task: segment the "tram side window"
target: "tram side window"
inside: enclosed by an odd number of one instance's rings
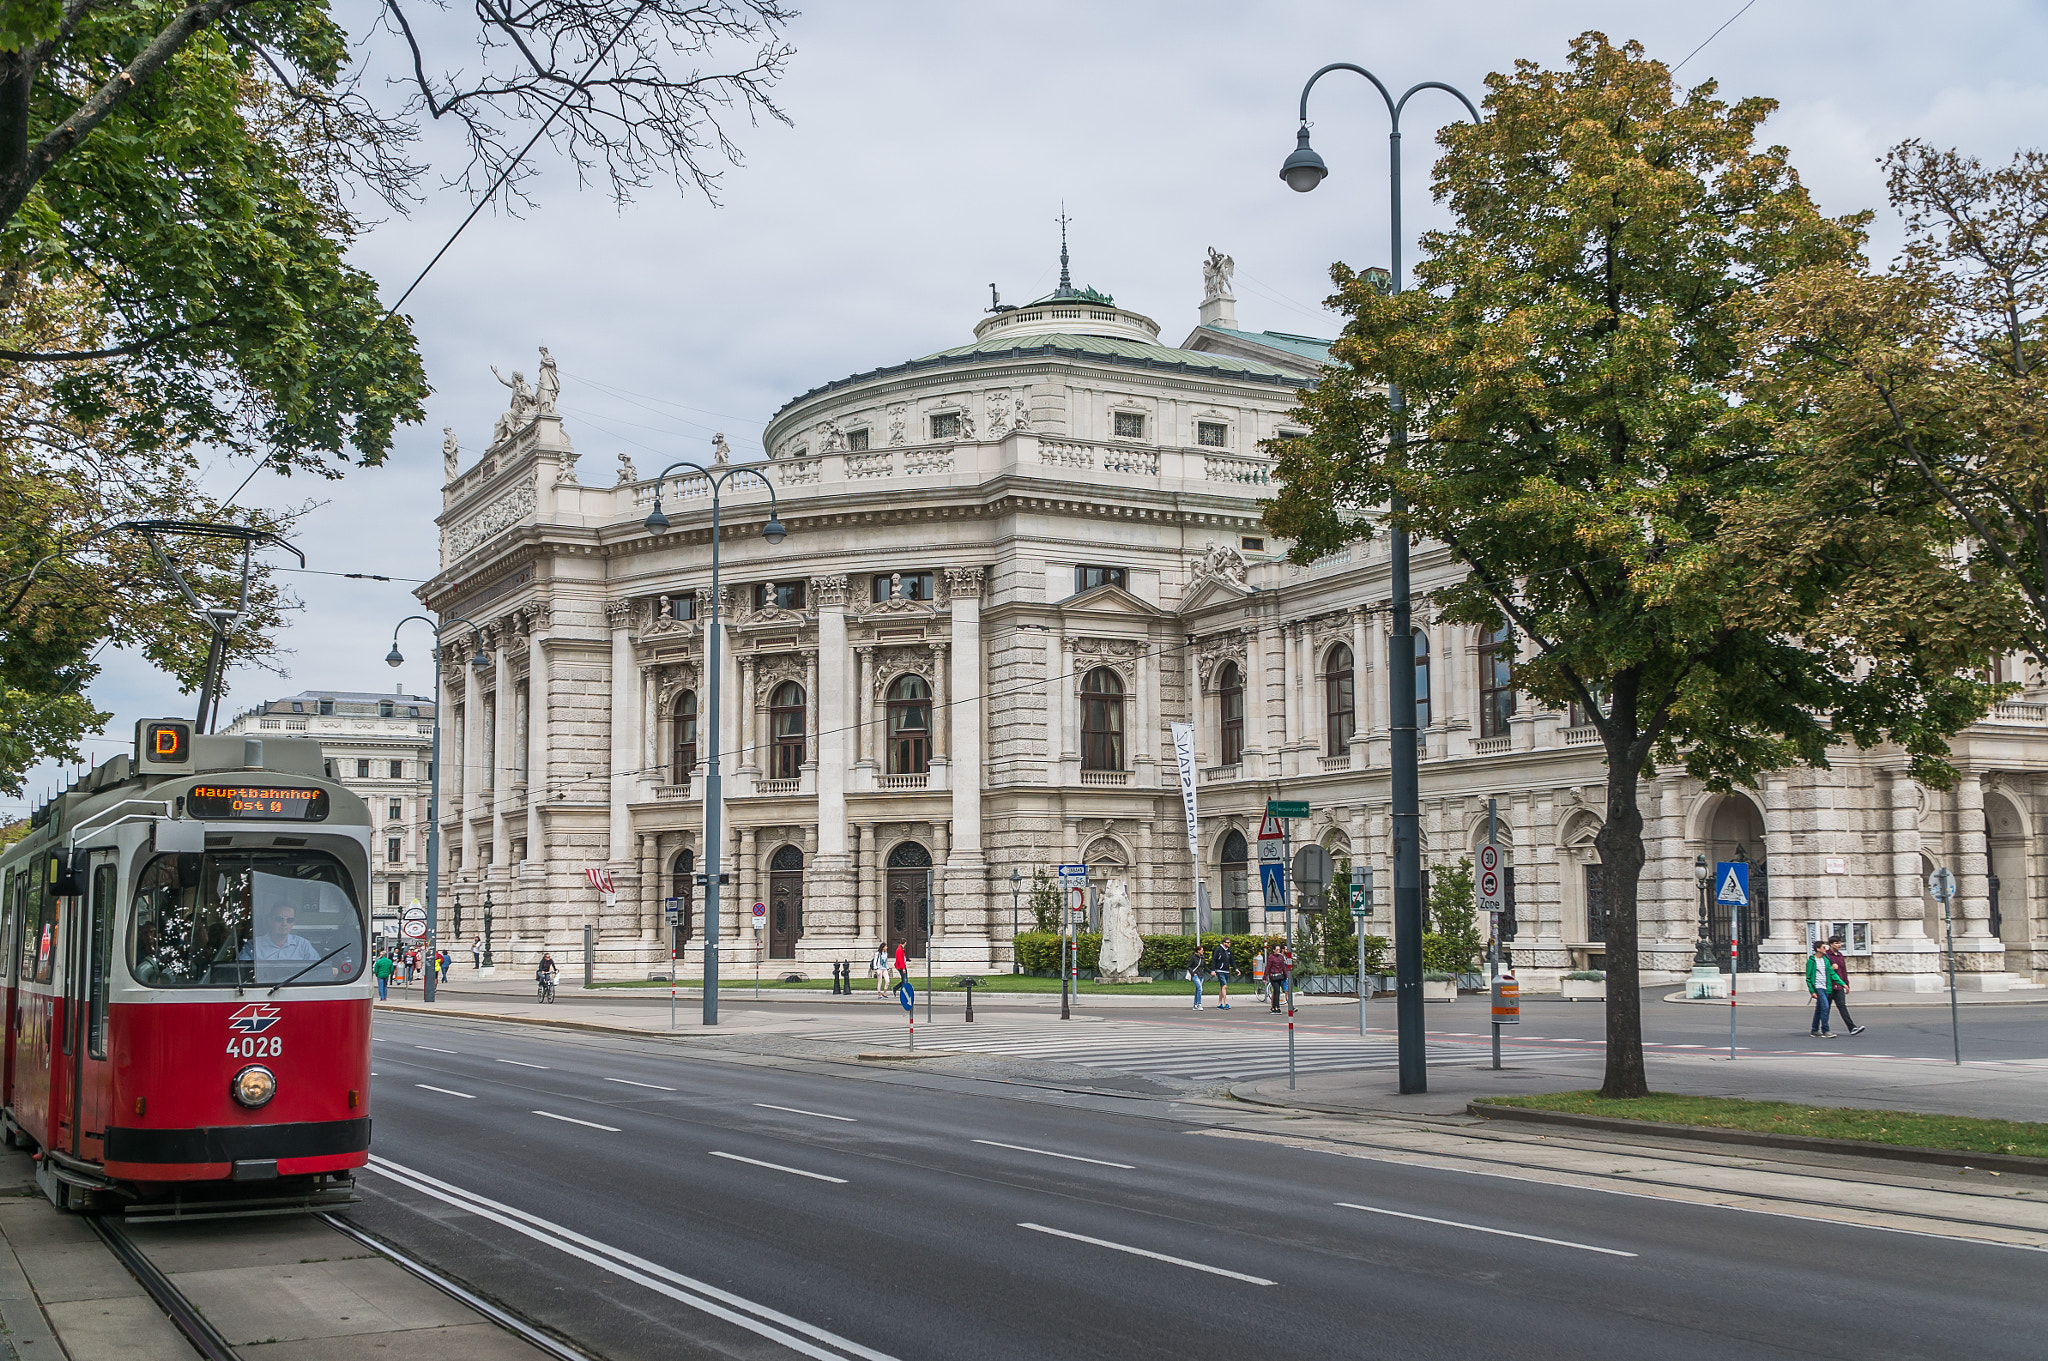
[[[20,960],[22,981],[52,982],[57,952],[56,930],[57,904],[42,875],[34,875],[29,886],[23,913],[24,930]]]
[[[350,876],[338,861],[322,852],[246,851],[157,856],[138,879],[128,964],[138,982],[158,988],[280,984],[304,971],[295,984],[313,987],[347,981],[359,975],[364,959],[362,919]]]

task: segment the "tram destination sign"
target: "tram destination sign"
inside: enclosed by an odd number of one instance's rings
[[[201,784],[193,787],[186,796],[186,810],[189,816],[203,820],[273,820],[318,822],[327,819],[329,805],[326,791],[312,788],[251,784]]]

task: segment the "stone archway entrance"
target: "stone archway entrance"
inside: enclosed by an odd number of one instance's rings
[[[1753,972],[1759,969],[1759,946],[1770,930],[1768,863],[1764,856],[1765,836],[1762,815],[1748,799],[1732,795],[1721,798],[1708,819],[1706,853],[1710,866],[1726,861],[1749,864],[1750,904],[1740,910],[1740,931],[1737,943],[1737,963],[1741,972]],[[1731,933],[1736,929],[1736,908],[1715,902],[1711,883],[1709,889],[1709,937],[1721,968],[1726,973]]]
[[[803,854],[799,848],[787,844],[775,851],[770,864],[768,908],[769,959],[795,959],[797,942],[803,934]]]
[[[904,946],[908,958],[922,958],[926,955],[929,930],[932,860],[929,850],[916,842],[905,842],[892,849],[887,858],[884,919],[888,949],[892,957],[899,942]]]

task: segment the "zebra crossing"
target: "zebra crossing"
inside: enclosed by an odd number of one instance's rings
[[[1024,1024],[943,1020],[917,1024],[918,1051],[1001,1056],[1075,1065],[1104,1072],[1196,1082],[1248,1081],[1284,1074],[1289,1070],[1285,1032],[1277,1027],[1239,1032],[1116,1020]],[[1365,1036],[1297,1032],[1295,1063],[1301,1074],[1397,1067],[1397,1046],[1392,1034]],[[802,1038],[827,1046],[857,1045],[881,1051],[906,1048],[906,1027],[879,1021],[868,1025],[805,1029]],[[1430,1043],[1427,1060],[1433,1064],[1459,1064],[1485,1060],[1483,1045]]]

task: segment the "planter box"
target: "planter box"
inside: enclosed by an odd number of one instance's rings
[[[1424,980],[1421,984],[1422,994],[1424,1002],[1448,1002],[1455,1001],[1457,996],[1457,985],[1455,980],[1436,982]]]
[[[1591,1000],[1604,1002],[1606,994],[1604,981],[1562,979],[1559,986],[1561,995],[1564,1000]]]

